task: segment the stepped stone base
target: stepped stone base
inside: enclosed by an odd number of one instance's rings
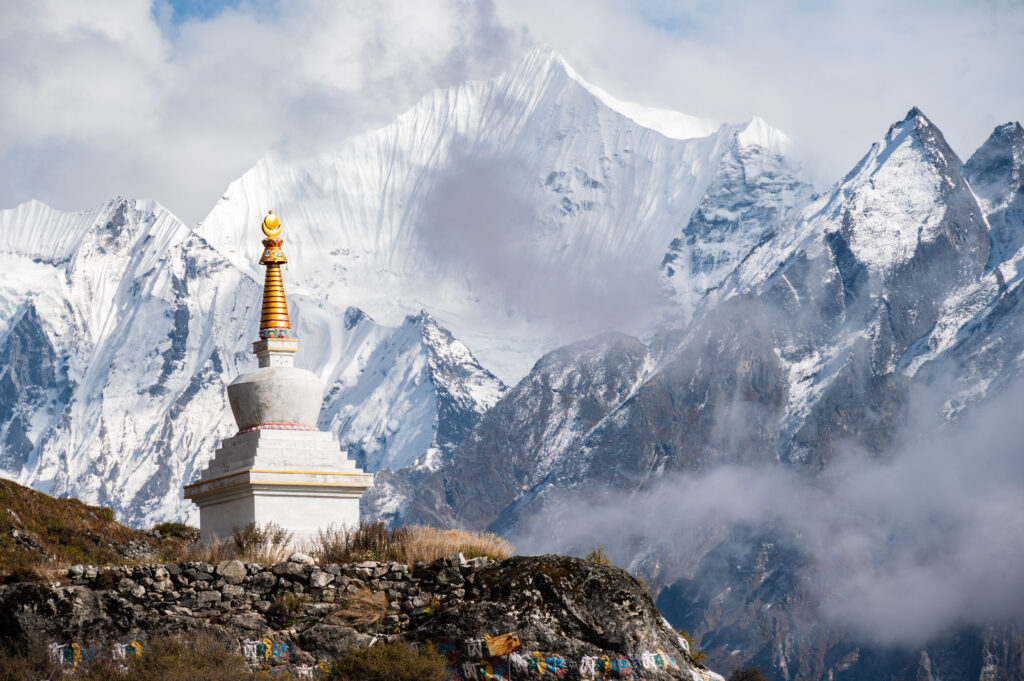
[[[302,548],[316,537],[317,531],[332,526],[355,526],[359,520],[359,500],[365,490],[373,485],[373,476],[358,469],[340,448],[333,436],[327,432],[277,429],[260,429],[225,439],[199,480],[185,487],[185,497],[200,507],[201,538],[205,543],[230,539],[232,528],[273,522],[293,532],[293,547]]]

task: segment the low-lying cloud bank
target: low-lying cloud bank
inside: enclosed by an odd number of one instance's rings
[[[851,451],[815,478],[781,466],[725,466],[702,474],[669,476],[644,492],[558,497],[547,507],[544,532],[528,528],[516,544],[527,553],[573,546],[582,551],[601,541],[615,562],[623,566],[636,557],[638,546],[660,546],[669,579],[693,576],[685,556],[707,552],[711,541],[738,526],[760,526],[795,543],[795,548],[808,559],[802,574],[818,602],[818,614],[854,630],[869,641],[917,645],[962,623],[987,624],[1021,617],[1024,612],[1024,484],[1024,458],[1020,434],[1019,406],[1024,400],[1024,387],[1018,386],[951,427],[939,428],[932,419],[918,419],[893,455],[876,459]],[[562,519],[552,528],[551,518]]]

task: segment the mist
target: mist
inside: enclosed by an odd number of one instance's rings
[[[448,280],[463,283],[478,296],[499,306],[513,317],[534,324],[548,324],[555,333],[577,338],[612,330],[641,328],[653,319],[664,299],[663,285],[656,264],[607,247],[600,234],[588,234],[585,223],[560,227],[543,222],[540,209],[552,196],[543,197],[525,162],[511,155],[485,156],[456,146],[444,172],[427,194],[416,237]]]
[[[727,465],[696,475],[668,475],[640,493],[556,494],[539,520],[529,525],[514,539],[523,552],[543,552],[571,546],[581,554],[600,541],[615,563],[626,566],[638,558],[636,546],[656,546],[663,556],[661,584],[693,576],[696,560],[737,527],[759,528],[791,544],[805,559],[799,575],[815,598],[815,615],[854,632],[863,641],[888,644],[919,645],[964,623],[985,625],[1024,618],[1024,475],[1018,420],[1024,389],[1021,382],[959,421],[942,427],[928,396],[916,397],[914,416],[893,452],[871,457],[851,447],[818,476],[781,465],[753,466]]]

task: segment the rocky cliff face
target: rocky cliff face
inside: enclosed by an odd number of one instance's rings
[[[20,646],[31,640],[48,643],[54,655],[72,662],[110,655],[114,649],[164,633],[199,630],[242,651],[250,661],[304,673],[354,647],[385,639],[399,639],[433,647],[447,659],[451,678],[475,681],[484,671],[489,678],[589,679],[611,676],[715,681],[722,678],[693,661],[685,641],[662,619],[645,589],[633,578],[619,569],[559,556],[516,557],[496,563],[483,559],[465,560],[459,555],[430,564],[366,563],[316,566],[297,560],[268,567],[228,560],[217,565],[190,563],[103,569],[74,566],[67,573],[72,586],[17,584],[0,586],[0,635],[7,646]],[[517,631],[523,648],[508,656],[488,658],[484,638]],[[375,621],[360,620],[350,601],[356,594],[381,594]]]

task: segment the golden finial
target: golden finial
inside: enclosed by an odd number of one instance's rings
[[[259,262],[266,267],[259,337],[262,339],[275,338],[293,338],[291,331],[280,266],[288,262],[282,251],[283,240],[280,236],[282,228],[278,217],[270,210],[262,223],[262,229],[267,238],[263,239],[264,252]]]
[[[270,210],[264,220],[262,225],[262,229],[265,235],[270,238],[276,238],[280,236],[281,232],[281,226],[278,217]]]

